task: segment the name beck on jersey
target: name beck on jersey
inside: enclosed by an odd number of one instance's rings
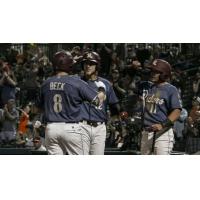
[[[64,90],[64,87],[65,83],[57,82],[50,82],[50,90]]]

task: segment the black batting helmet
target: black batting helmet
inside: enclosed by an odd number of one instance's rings
[[[69,51],[60,51],[56,53],[55,54],[53,58],[53,67],[55,72],[59,71],[63,71],[68,73],[72,71],[73,67],[73,65],[75,62],[73,58],[73,57]]]
[[[88,51],[84,53],[83,56],[83,60],[82,58],[83,63],[88,62],[92,62],[96,64],[97,66],[98,71],[100,67],[100,59],[101,61],[99,54],[96,52],[92,51]]]
[[[171,77],[171,65],[166,61],[161,59],[157,59],[155,60],[154,60],[151,66],[151,70],[157,71],[161,73],[160,78],[160,80],[165,81]]]

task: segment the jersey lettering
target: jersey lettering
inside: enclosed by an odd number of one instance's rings
[[[60,113],[62,110],[62,96],[59,94],[55,94],[53,98],[54,104],[54,110],[56,113]]]
[[[64,87],[65,83],[57,82],[50,82],[50,90],[64,90]]]

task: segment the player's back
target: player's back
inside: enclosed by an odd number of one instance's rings
[[[67,122],[67,123],[80,121],[80,105],[82,101],[81,97],[79,93],[80,80],[72,76],[53,76],[45,81],[42,86],[41,91],[41,98],[43,105],[45,117],[46,122]]]

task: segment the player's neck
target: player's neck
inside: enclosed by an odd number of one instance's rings
[[[85,75],[86,79],[88,80],[92,80],[93,81],[97,80],[98,76],[97,78],[97,74],[93,74],[89,75]]]
[[[55,74],[57,75],[55,76],[64,76],[69,74],[66,72],[59,72]]]
[[[159,86],[165,85],[169,82],[159,82],[155,84]]]

